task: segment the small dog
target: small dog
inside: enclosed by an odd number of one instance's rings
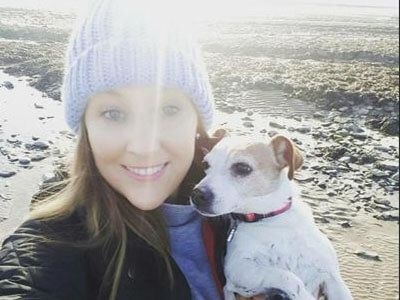
[[[233,221],[228,239],[224,268],[227,283],[224,288],[225,300],[232,300],[237,296],[252,297],[256,295],[264,295],[269,299],[288,299],[295,300],[318,299],[323,295],[330,300],[342,300],[353,299],[340,275],[336,253],[328,238],[318,229],[314,222],[311,209],[299,199],[293,179],[294,171],[302,165],[303,160],[299,152],[290,139],[281,135],[277,135],[266,141],[253,141],[243,137],[224,137],[205,157],[206,176],[196,185],[191,198],[191,203],[202,214],[206,216],[230,215]]]

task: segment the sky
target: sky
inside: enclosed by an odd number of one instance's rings
[[[207,10],[215,10],[221,13],[228,8],[234,7],[239,11],[244,8],[245,9],[253,8],[257,7],[268,8],[275,6],[289,6],[305,4],[339,5],[375,6],[382,7],[392,7],[394,10],[399,8],[399,4],[397,0],[187,0],[186,3],[190,1],[199,4]],[[82,4],[89,0],[0,0],[0,7],[8,6],[12,7],[40,9],[46,9],[60,11],[75,11],[82,7]],[[161,3],[166,4],[171,2],[171,0],[159,0]]]

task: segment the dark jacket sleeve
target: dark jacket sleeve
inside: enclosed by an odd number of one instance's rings
[[[77,299],[88,299],[87,295],[86,280],[86,266],[83,253],[75,248],[69,247],[64,244],[51,244],[45,243],[40,239],[45,233],[47,229],[47,225],[38,221],[27,221],[4,241],[0,253],[0,299],[46,299],[59,300],[66,299],[70,300]]]

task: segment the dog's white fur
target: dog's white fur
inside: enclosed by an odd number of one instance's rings
[[[292,197],[292,207],[282,214],[252,223],[239,222],[236,232],[227,246],[227,254],[225,258],[225,274],[227,281],[224,290],[226,300],[235,299],[234,293],[247,297],[265,293],[270,288],[282,289],[292,300],[316,299],[321,288],[329,300],[342,300],[353,299],[340,275],[336,253],[329,240],[315,225],[310,208],[300,200],[294,182],[288,178],[288,170],[291,166],[284,154],[292,144],[289,139],[282,136],[256,142],[243,137],[225,137],[204,157],[210,166],[206,171],[206,176],[195,188],[207,187],[214,193],[214,199],[204,207],[196,207],[202,215],[213,216],[231,213],[267,213],[282,207],[289,197]],[[251,166],[253,170],[249,176],[234,176],[231,167],[235,162],[244,162]],[[292,155],[298,155],[295,150]]]

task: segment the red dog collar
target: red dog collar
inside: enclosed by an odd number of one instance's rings
[[[291,209],[290,208],[292,204],[292,197],[290,197],[284,206],[278,209],[271,212],[265,214],[251,213],[244,214],[232,213],[231,215],[234,220],[240,220],[238,221],[248,222],[253,223],[251,222],[256,222],[262,219],[271,217],[276,216],[283,213],[289,209]]]

